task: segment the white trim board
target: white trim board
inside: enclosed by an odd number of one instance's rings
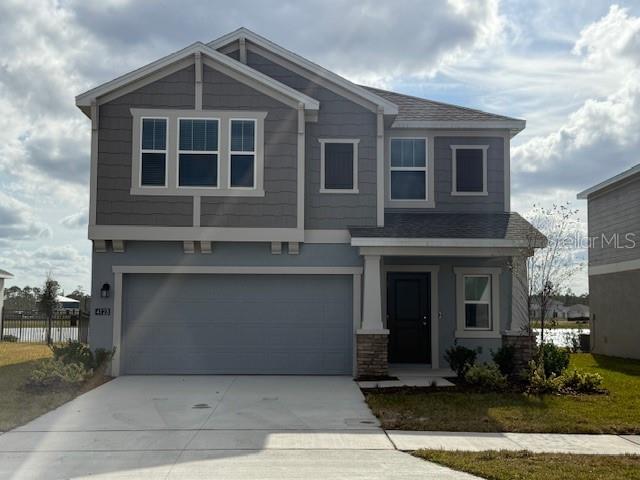
[[[321,155],[320,156],[320,186],[319,193],[328,194],[359,194],[358,173],[358,146],[360,142],[360,139],[344,138],[320,138],[318,140],[320,144]],[[327,143],[332,144],[351,144],[353,149],[352,152],[352,188],[348,189],[327,189],[325,185],[325,178],[326,170],[325,165],[326,145]]]
[[[300,242],[304,241],[304,230],[296,228],[236,228],[214,227],[167,227],[145,226],[107,225],[89,226],[89,240],[111,240],[115,239],[139,241],[218,241],[247,242],[296,241]]]
[[[487,152],[490,145],[450,145],[450,149],[452,150],[452,157],[451,155],[452,163],[451,168],[452,174],[451,183],[452,189],[450,195],[453,196],[488,196],[488,165]],[[482,172],[483,190],[478,192],[470,191],[457,191],[457,150],[466,150],[482,150],[483,154],[482,161]]]
[[[456,311],[456,325],[455,338],[470,338],[477,339],[486,338],[490,339],[495,338],[501,338],[500,323],[500,277],[503,272],[502,268],[492,267],[454,267],[455,280],[456,286],[456,297],[455,301]],[[465,276],[489,276],[491,287],[491,329],[472,329],[466,328],[464,288],[464,280]]]
[[[111,93],[137,81],[156,81],[151,77],[154,73],[182,60],[186,60],[189,65],[196,63],[195,54],[199,52],[202,56],[202,61],[206,63],[213,62],[218,67],[222,68],[227,72],[234,72],[247,80],[257,82],[265,86],[272,92],[276,92],[293,100],[297,103],[303,103],[306,109],[315,110],[320,109],[318,101],[298,91],[281,83],[276,80],[232,59],[201,42],[195,42],[185,48],[172,53],[160,59],[81,94],[76,97],[76,105],[86,113],[92,101]]]
[[[431,368],[435,369],[439,368],[439,324],[440,318],[438,290],[440,265],[391,265],[383,264],[382,269],[383,274],[381,283],[383,291],[382,308],[383,318],[386,318],[387,308],[387,274],[395,272],[405,272],[430,273],[430,299],[431,331],[430,335],[431,343]],[[388,327],[385,320],[385,327]]]
[[[635,259],[637,260],[632,260],[614,263],[600,265],[588,266],[588,275],[592,276],[616,273],[636,270],[640,270],[640,259]]]
[[[247,46],[251,51],[252,43],[272,53],[277,55],[317,76],[329,81],[342,88],[374,104],[383,108],[385,114],[396,115],[398,112],[398,107],[391,102],[385,99],[314,63],[278,45],[246,28],[243,27],[218,38],[208,43],[208,46],[216,50],[225,46],[242,38],[248,41]]]
[[[405,129],[409,128],[420,129],[476,129],[480,130],[493,129],[504,129],[509,130],[511,139],[526,127],[526,120],[496,120],[468,121],[406,121],[394,121],[390,128],[399,129]]]
[[[351,246],[364,247],[454,247],[460,248],[473,247],[490,247],[525,248],[531,246],[527,240],[517,240],[482,238],[423,238],[379,237],[353,237],[351,241]]]

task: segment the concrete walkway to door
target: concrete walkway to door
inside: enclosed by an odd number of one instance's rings
[[[0,478],[18,479],[109,478],[190,479],[194,478],[271,479],[285,480],[297,478],[330,480],[336,478],[371,479],[470,479],[474,477],[423,461],[396,450],[369,410],[356,383],[348,377],[253,376],[125,376],[116,379],[15,430],[0,435]]]

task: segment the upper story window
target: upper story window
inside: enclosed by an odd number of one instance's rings
[[[320,191],[323,193],[358,193],[358,148],[359,140],[355,139],[320,139],[321,149],[321,176]]]
[[[218,145],[219,131],[219,121],[215,119],[198,119],[180,118],[179,123],[178,142],[178,185],[188,187],[218,187],[219,157]]]
[[[427,197],[427,143],[425,138],[392,138],[390,141],[390,200],[414,200],[425,201]]]
[[[157,118],[141,117],[140,161],[141,165],[140,172],[140,185],[151,187],[164,187],[167,183],[166,175],[167,171],[166,165],[167,155],[167,118]]]
[[[255,183],[256,129],[256,121],[244,119],[230,119],[230,167],[229,184],[231,188],[255,188]]]
[[[487,153],[488,145],[452,145],[452,195],[465,195],[469,196],[480,195],[487,195]]]
[[[231,110],[214,111],[174,109],[144,109],[132,108],[133,125],[132,148],[132,183],[130,193],[134,195],[203,196],[264,196],[264,124],[268,112]]]
[[[456,276],[457,320],[456,338],[492,338],[500,336],[499,325],[499,309],[500,268],[475,268],[454,268]]]

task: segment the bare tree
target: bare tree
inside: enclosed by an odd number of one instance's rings
[[[575,274],[583,268],[583,263],[575,261],[574,254],[578,236],[576,216],[579,210],[570,208],[570,203],[558,205],[554,204],[551,208],[534,205],[528,220],[542,233],[546,236],[548,242],[545,248],[535,250],[527,259],[528,281],[528,302],[529,322],[530,326],[536,312],[533,310],[538,310],[541,330],[541,345],[544,340],[545,321],[550,307],[550,302],[553,297],[564,293],[568,287],[568,283]]]
[[[60,288],[59,283],[53,279],[51,271],[47,275],[42,291],[40,295],[40,300],[38,305],[41,312],[45,314],[47,318],[46,341],[49,346],[52,342],[51,332],[52,328],[52,320],[58,306],[58,302],[57,298]]]

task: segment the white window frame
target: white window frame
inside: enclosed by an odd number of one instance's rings
[[[220,136],[221,130],[220,119],[216,117],[204,117],[178,116],[176,123],[176,139],[177,137],[176,146],[177,151],[176,158],[176,187],[180,189],[212,189],[216,190],[220,189],[221,180],[220,177],[220,166],[221,162],[220,151],[220,145],[221,141]],[[202,185],[198,186],[184,186],[180,185],[180,153],[189,154],[204,154],[208,155],[217,154],[217,186],[206,186]],[[212,120],[217,121],[217,149],[214,151],[210,151],[180,150],[180,122],[183,120]]]
[[[229,189],[234,190],[255,190],[257,183],[257,166],[258,160],[257,155],[258,123],[255,118],[235,117],[231,117],[228,122],[228,169],[227,184]],[[253,184],[251,187],[241,186],[231,186],[232,158],[233,155],[253,155]],[[252,151],[235,151],[231,150],[232,138],[232,130],[231,126],[233,121],[250,121],[254,123],[254,142]]]
[[[320,153],[320,193],[347,194],[359,194],[358,171],[358,146],[361,139],[346,139],[326,138],[324,139],[319,139],[321,152]],[[332,143],[353,144],[353,157],[352,161],[353,173],[353,184],[351,189],[331,189],[325,188],[325,145],[328,143]]]
[[[501,338],[500,325],[500,276],[502,272],[501,268],[465,267],[463,268],[454,268],[454,272],[456,277],[456,330],[455,334],[456,338]],[[465,296],[465,284],[464,280],[468,277],[489,277],[490,285],[490,328],[470,328],[466,326],[466,312],[465,305],[468,303],[483,304],[486,302],[472,301],[466,301]]]
[[[169,156],[168,154],[169,150],[169,118],[162,116],[154,116],[146,115],[139,118],[139,153],[138,160],[139,164],[138,181],[138,187],[146,189],[159,189],[166,188],[168,184]],[[142,185],[142,157],[144,153],[163,153],[165,156],[165,177],[163,185]],[[143,149],[142,147],[143,125],[143,120],[165,120],[166,123],[165,128],[165,149],[161,150]]]
[[[264,141],[265,143],[264,127],[267,111],[213,110],[131,108],[132,122],[131,181],[130,195],[176,196],[187,196],[194,197],[203,196],[236,197],[264,197]],[[179,137],[179,118],[198,119],[217,119],[219,131],[218,135],[218,187],[179,186],[178,138]],[[142,118],[163,118],[167,120],[167,146],[165,175],[166,179],[165,186],[141,186],[141,152]],[[230,136],[230,118],[254,121],[256,130],[254,141],[254,188],[240,187],[229,188],[230,162],[229,148]]]
[[[489,145],[451,145],[450,147],[452,151],[452,185],[451,196],[488,196],[488,187],[487,152]],[[457,150],[464,149],[482,150],[483,154],[483,189],[481,192],[459,191],[457,189]]]
[[[389,154],[389,168],[388,183],[389,201],[392,203],[402,203],[422,205],[429,200],[431,192],[429,187],[430,179],[429,156],[429,141],[428,137],[401,137],[398,136],[394,137],[390,137],[388,150]],[[425,174],[425,197],[418,199],[410,199],[392,198],[392,171],[423,171]],[[392,149],[392,144],[394,140],[421,140],[425,142],[425,163],[424,167],[394,167],[392,164],[392,159],[391,155]]]

